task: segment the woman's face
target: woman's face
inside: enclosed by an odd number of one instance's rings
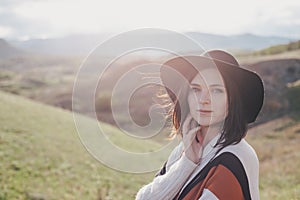
[[[224,121],[224,120],[227,115],[228,106],[227,99],[227,95],[224,83],[222,77],[220,73],[217,69],[208,68],[200,71],[193,79],[190,84],[188,96],[188,101],[190,112],[193,118],[202,126],[209,126],[217,124]]]

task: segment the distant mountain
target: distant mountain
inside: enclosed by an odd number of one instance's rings
[[[34,39],[26,41],[10,41],[14,45],[25,50],[37,53],[69,55],[81,54],[86,55],[100,43],[110,38],[110,34],[100,34],[98,35],[74,35],[61,38],[43,39]],[[200,44],[204,49],[219,48],[230,50],[245,50],[250,51],[263,49],[273,45],[284,44],[293,41],[289,38],[268,36],[259,36],[251,34],[247,34],[227,36],[210,34],[195,32],[187,32],[186,35],[192,38]],[[178,41],[177,35],[169,35],[164,32],[157,31],[149,34],[146,30],[145,32],[139,32],[124,40],[120,40],[120,42],[115,42],[113,47],[106,51],[101,53],[102,55],[109,56],[113,55],[120,49],[120,45],[137,44],[141,41],[148,40],[150,44],[160,43],[166,43],[171,42],[168,44],[177,51],[184,52],[194,52],[200,49],[192,45],[178,42],[178,44],[169,41]]]
[[[0,39],[0,59],[13,57],[18,56],[24,54],[25,54],[25,52],[18,49],[9,44],[8,42],[3,39]]]
[[[272,36],[260,36],[252,34],[246,34],[227,36],[218,35],[201,33],[195,32],[188,32],[186,34],[194,39],[202,45],[207,49],[216,48],[222,48],[236,50],[257,50],[271,46],[280,44],[284,44],[292,41],[292,39],[288,38]]]
[[[31,52],[40,54],[65,55],[78,55],[87,54],[93,49],[97,46],[97,44],[105,40],[108,36],[104,34],[99,35],[74,35],[61,38],[38,39],[32,39],[24,41],[10,41],[11,43],[20,48]]]

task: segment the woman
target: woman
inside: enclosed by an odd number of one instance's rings
[[[220,50],[211,50],[199,56],[188,56],[176,57],[166,62],[161,69],[161,78],[168,95],[173,103],[172,112],[172,117],[174,129],[174,134],[179,134],[182,139],[179,145],[175,148],[162,168],[151,183],[141,188],[136,196],[136,200],[145,199],[184,199],[192,200],[196,199],[205,200],[223,199],[228,200],[251,199],[255,200],[259,199],[258,177],[259,167],[257,155],[251,146],[243,139],[246,135],[248,124],[254,122],[262,107],[264,96],[264,90],[261,78],[254,72],[241,68],[235,58],[227,52]]]

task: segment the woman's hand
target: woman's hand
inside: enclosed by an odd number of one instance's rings
[[[203,144],[203,138],[201,132],[201,126],[197,126],[195,121],[189,113],[186,118],[183,124],[182,131],[183,135],[184,151],[186,156],[192,161],[197,164],[200,162],[202,155],[203,147],[202,142]]]

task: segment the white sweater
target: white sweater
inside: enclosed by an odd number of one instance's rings
[[[136,200],[146,200],[150,199],[161,200],[168,200],[174,199],[178,193],[182,191],[188,184],[208,163],[214,156],[217,150],[218,149],[213,147],[216,143],[220,136],[218,135],[210,141],[204,148],[202,156],[201,163],[198,165],[193,162],[186,157],[183,151],[183,143],[181,142],[178,146],[174,148],[167,161],[166,168],[166,173],[162,175],[155,177],[152,182],[144,186],[140,189],[136,195]],[[259,200],[258,179],[258,173],[259,169],[258,160],[255,152],[251,146],[243,139],[238,144],[234,145],[230,145],[226,147],[219,152],[216,157],[224,152],[230,152],[234,154],[241,162],[246,172],[249,184],[251,199],[255,200]],[[216,195],[211,191],[205,188],[199,200],[209,199],[218,199]]]

